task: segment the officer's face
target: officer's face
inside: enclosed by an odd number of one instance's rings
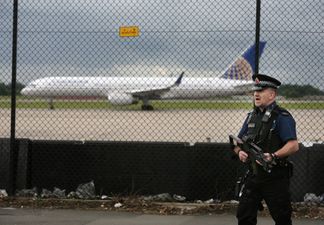
[[[276,95],[276,91],[271,88],[265,88],[259,91],[255,91],[254,94],[254,102],[256,107],[264,108],[271,104],[273,102],[274,102]]]

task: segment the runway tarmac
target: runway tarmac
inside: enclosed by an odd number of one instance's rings
[[[16,116],[16,138],[27,138],[37,140],[75,140],[144,141],[181,142],[187,142],[191,143],[200,142],[228,142],[228,134],[237,134],[249,110],[174,110],[152,111],[133,111],[111,110],[89,110],[83,109],[61,110],[37,109],[17,109]],[[311,141],[324,142],[324,110],[290,110],[297,123],[297,134],[300,142]],[[10,109],[0,109],[1,120],[0,137],[5,138],[10,137]]]

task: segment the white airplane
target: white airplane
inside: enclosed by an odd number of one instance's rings
[[[251,89],[253,83],[252,78],[255,68],[255,44],[246,49],[219,77],[187,77],[183,78],[184,72],[175,80],[171,77],[47,77],[38,79],[28,84],[21,92],[21,94],[27,96],[49,98],[50,108],[53,108],[53,99],[60,98],[69,98],[73,99],[80,98],[107,98],[110,103],[116,105],[125,105],[138,103],[139,101],[143,101],[142,110],[153,110],[153,108],[148,101],[153,100],[188,99],[210,99],[219,96],[239,95],[244,94]],[[266,42],[260,42],[259,49],[259,57],[262,55]]]

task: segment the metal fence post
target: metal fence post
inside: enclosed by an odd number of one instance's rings
[[[11,121],[10,144],[10,156],[9,161],[10,159],[9,168],[9,189],[8,191],[9,195],[13,195],[15,190],[15,182],[16,160],[16,141],[15,136],[16,114],[16,80],[17,58],[17,50],[18,16],[18,0],[14,0],[13,3],[13,28],[12,51],[12,71],[11,94]]]
[[[258,74],[259,72],[259,51],[260,33],[260,18],[261,4],[261,0],[256,0],[256,23],[255,40],[256,45],[255,52],[255,74]]]

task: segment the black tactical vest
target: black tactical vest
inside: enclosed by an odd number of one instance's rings
[[[284,144],[281,140],[278,133],[275,128],[276,128],[276,121],[279,114],[283,109],[276,105],[272,108],[268,109],[263,113],[258,109],[253,110],[250,114],[248,120],[248,129],[247,134],[242,138],[253,142],[263,149],[264,152],[272,153],[276,151],[281,148]]]
[[[284,144],[280,138],[277,127],[277,119],[279,114],[286,116],[290,115],[288,111],[276,105],[272,105],[274,106],[269,108],[264,112],[262,112],[257,108],[252,111],[249,115],[247,123],[248,123],[248,129],[246,134],[241,138],[246,141],[251,141],[256,144],[266,153],[273,153],[280,149]],[[270,175],[266,172],[258,165],[254,162],[251,163],[253,174],[263,177],[274,176],[284,176],[280,168],[286,167],[286,158],[282,158],[277,166],[272,171]]]

